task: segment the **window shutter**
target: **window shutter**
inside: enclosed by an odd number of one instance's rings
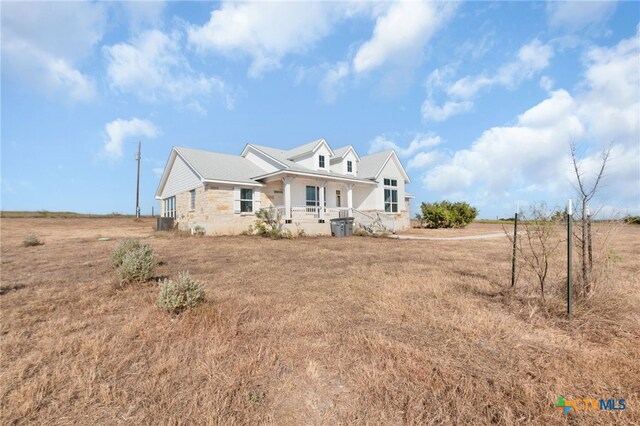
[[[240,213],[240,187],[234,187],[234,191],[233,194],[234,198],[233,205],[234,209],[234,213]]]
[[[253,192],[253,211],[256,212],[261,208],[261,189],[259,188],[255,188]]]

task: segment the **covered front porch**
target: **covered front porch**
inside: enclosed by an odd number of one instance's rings
[[[323,223],[331,219],[352,216],[353,210],[362,206],[364,201],[368,200],[373,193],[376,183],[355,179],[347,179],[339,177],[329,177],[321,179],[312,177],[287,175],[267,182],[267,186],[273,188],[272,207],[278,210],[285,223],[304,222],[316,222]]]

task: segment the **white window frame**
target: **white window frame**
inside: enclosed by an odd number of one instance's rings
[[[347,160],[347,173],[353,173],[353,164],[351,160]]]
[[[383,191],[384,208],[385,213],[399,213],[398,190],[397,179],[384,178],[383,181],[384,193]],[[387,198],[387,192],[390,195]],[[394,193],[395,195],[395,202],[394,199]]]
[[[174,196],[163,199],[163,217],[168,217],[175,218],[176,216],[176,198],[177,197]]]
[[[193,189],[190,191],[190,211],[194,211],[196,207],[196,191],[197,190]]]
[[[326,159],[324,155],[319,155],[318,158],[319,162],[318,163],[318,167],[323,169],[326,168]]]
[[[242,214],[253,213],[254,211],[254,192],[255,192],[253,188],[240,188],[240,213]],[[246,203],[249,203],[250,209],[248,210],[243,210],[243,205],[246,205]],[[246,197],[247,197],[246,192],[246,191],[250,191],[250,195],[248,198],[244,198],[243,197],[243,191],[245,196]]]

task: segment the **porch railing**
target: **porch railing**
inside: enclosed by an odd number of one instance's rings
[[[291,221],[318,221],[321,217],[321,207],[317,206],[291,206]],[[350,209],[343,207],[324,207],[324,219],[328,220],[336,218],[349,217],[350,213]],[[286,218],[287,216],[286,207],[281,206],[274,207],[278,210],[282,218]]]

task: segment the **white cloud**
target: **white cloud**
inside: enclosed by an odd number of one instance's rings
[[[128,120],[124,120],[119,118],[105,125],[105,130],[108,136],[108,139],[104,147],[105,153],[112,158],[118,158],[122,157],[123,145],[127,139],[135,137],[144,137],[152,139],[158,136],[160,132],[153,123],[147,120],[142,120],[135,118]]]
[[[470,198],[477,194],[485,194],[494,201],[513,192],[529,190],[541,191],[541,196],[545,198],[572,195],[571,183],[574,179],[568,152],[569,141],[576,141],[586,157],[583,163],[585,174],[593,173],[599,163],[599,151],[613,142],[611,157],[606,174],[606,183],[617,190],[609,195],[627,203],[640,204],[639,184],[640,180],[640,167],[638,167],[640,130],[640,66],[637,59],[640,54],[640,36],[622,41],[612,48],[591,48],[585,56],[586,70],[583,81],[574,95],[562,89],[550,92],[549,97],[520,115],[513,126],[492,128],[483,132],[470,148],[457,151],[444,163],[428,171],[423,179],[426,188],[445,197],[455,194]]]
[[[353,68],[356,73],[367,72],[379,67],[390,61],[405,61],[407,57],[415,57],[419,55],[433,34],[450,17],[457,6],[455,3],[442,3],[418,1],[399,1],[392,4],[385,13],[377,18],[372,38],[363,44],[357,52],[353,60]]]
[[[556,28],[560,28],[566,31],[575,31],[591,24],[605,22],[616,8],[616,1],[556,1],[547,3],[547,11],[549,26]]]
[[[553,56],[553,50],[550,45],[541,43],[537,38],[519,48],[516,59],[500,66],[493,75],[482,74],[473,76],[466,76],[451,83],[447,82],[454,70],[450,67],[434,70],[427,79],[428,96],[422,106],[422,116],[425,121],[443,121],[455,115],[466,112],[472,109],[473,105],[472,99],[483,89],[495,86],[501,86],[513,89],[523,81],[531,78],[538,72],[548,67],[550,61]],[[440,106],[433,99],[435,90],[443,90],[449,98]]]
[[[47,2],[35,4],[28,2],[6,2],[2,4],[1,23],[3,68],[8,70],[11,77],[50,93],[62,92],[68,95],[72,100],[85,101],[92,99],[96,93],[94,81],[85,75],[77,68],[76,63],[90,55],[97,43],[101,40],[106,22],[106,8],[104,4],[75,2]]]
[[[278,68],[283,57],[288,54],[302,52],[328,34],[333,23],[345,13],[345,9],[335,3],[313,2],[224,2],[220,9],[212,11],[209,21],[202,26],[193,26],[188,30],[189,42],[200,51],[217,51],[229,54],[236,52],[240,52],[251,57],[253,61],[248,72],[251,77],[258,78],[267,70]]]
[[[185,57],[181,53],[181,41],[179,33],[175,32],[169,35],[157,30],[151,30],[141,34],[130,43],[120,43],[104,48],[108,61],[107,74],[109,78],[111,87],[126,93],[132,93],[141,99],[149,101],[164,100],[183,102],[188,105],[195,103],[196,110],[202,109],[194,99],[213,94],[218,94],[225,97],[229,108],[233,108],[233,99],[229,94],[222,80],[214,76],[205,76],[194,71]]]
[[[394,149],[400,157],[407,157],[412,155],[419,151],[439,145],[442,141],[440,137],[432,134],[417,133],[407,146],[403,148],[394,141],[383,135],[378,136],[370,142],[369,154],[386,150]]]
[[[326,102],[334,102],[337,96],[337,92],[345,79],[349,74],[349,64],[346,62],[339,62],[328,70],[320,84],[321,91]]]
[[[489,77],[485,75],[473,76],[467,76],[457,81],[450,86],[448,90],[448,94],[463,99],[469,99],[476,95],[482,88],[496,85],[500,85],[505,87],[512,88],[523,81],[532,77],[535,73],[544,69],[548,66],[553,54],[553,50],[550,45],[542,44],[539,40],[535,39],[520,48],[517,59],[501,66],[494,75]]]
[[[411,159],[408,162],[407,169],[423,169],[427,166],[434,164],[444,158],[444,154],[438,151],[433,151],[429,152],[419,152]]]
[[[554,85],[554,83],[553,79],[548,76],[544,75],[546,76],[542,76],[539,82],[540,87],[544,89],[544,90],[548,92],[552,90]]]
[[[150,0],[148,1],[126,1],[118,3],[123,9],[128,18],[130,30],[133,32],[138,32],[145,29],[156,28],[162,24],[162,18],[167,4],[165,1],[157,0]]]
[[[473,107],[473,102],[466,100],[458,102],[454,101],[446,101],[444,105],[440,106],[436,105],[432,100],[426,99],[421,107],[421,111],[423,119],[429,121],[445,121],[450,117],[468,111]]]

